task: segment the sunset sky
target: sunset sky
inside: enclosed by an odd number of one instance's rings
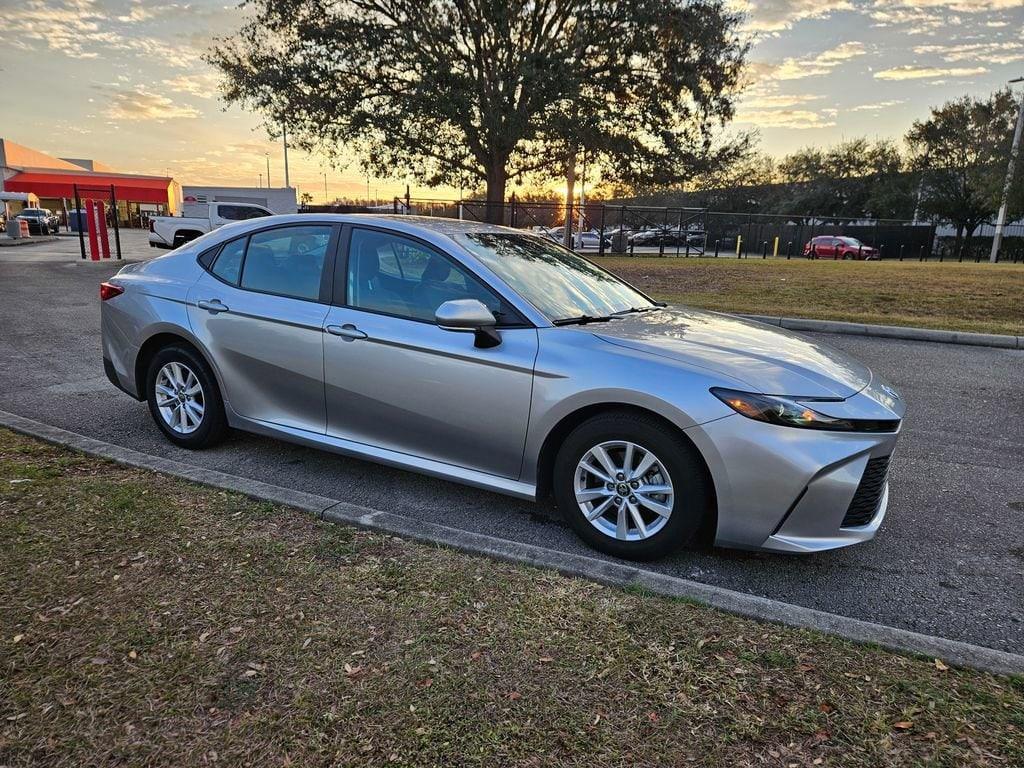
[[[94,158],[123,171],[172,175],[182,183],[254,185],[265,170],[265,152],[271,152],[271,180],[277,187],[283,180],[280,145],[268,142],[255,117],[235,108],[225,111],[215,92],[216,77],[200,58],[214,37],[228,34],[241,23],[242,13],[231,3],[202,0],[184,3],[135,0],[0,0],[5,27],[0,63],[5,94],[0,136],[56,155]],[[749,59],[750,84],[741,101],[735,129],[758,129],[763,150],[778,155],[804,146],[833,143],[844,138],[899,136],[930,107],[964,94],[985,95],[1024,73],[1024,4],[1019,0],[760,0],[739,5],[748,13],[744,31],[754,43]],[[321,201],[324,195],[323,162],[295,151],[290,153],[292,183]],[[366,181],[355,167],[328,171],[329,196],[365,197]],[[385,197],[404,189],[404,181],[372,179],[371,191]],[[24,84],[14,109],[10,85]],[[414,195],[426,196],[429,190],[414,188]]]

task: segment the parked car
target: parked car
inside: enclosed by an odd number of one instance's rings
[[[589,249],[598,250],[600,247],[601,239],[600,232],[593,230],[580,232],[572,232],[572,238],[573,248],[582,250]],[[564,244],[564,227],[558,227],[545,230],[545,233],[550,239],[559,244]],[[605,249],[610,249],[612,241],[607,234],[604,238],[605,244]]]
[[[705,236],[703,231],[690,230],[683,228],[671,227],[669,228],[654,228],[644,229],[636,232],[629,237],[629,244],[636,246],[654,246],[663,245],[674,246],[678,245],[683,246],[688,246],[692,249],[703,249]]]
[[[15,218],[27,221],[29,226],[29,231],[30,235],[51,235],[59,233],[60,222],[60,218],[48,209],[40,208],[26,208],[17,214]]]
[[[216,202],[209,204],[201,216],[154,216],[149,218],[149,243],[151,247],[174,249],[228,223],[272,216],[272,212],[265,207],[253,204]]]
[[[770,326],[721,314],[659,304],[609,272],[537,234],[492,225],[426,217],[310,214],[266,218],[227,225],[161,258],[129,265],[100,286],[103,364],[111,383],[147,404],[157,427],[177,446],[202,449],[221,440],[230,426],[528,499],[551,495],[575,531],[593,547],[616,556],[641,559],[662,556],[692,541],[713,541],[723,546],[806,553],[854,544],[874,537],[887,508],[887,468],[905,409],[898,393],[862,364],[824,345]]]
[[[804,247],[804,256],[813,258],[875,260],[879,259],[879,253],[878,249],[866,245],[854,237],[826,235],[812,238]]]

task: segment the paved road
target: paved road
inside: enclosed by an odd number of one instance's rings
[[[894,460],[890,512],[875,542],[810,558],[725,551],[685,552],[650,567],[664,572],[845,615],[1024,654],[1024,352],[831,335],[827,341],[869,363],[904,392],[910,407],[902,442]],[[0,255],[0,408],[138,450],[452,526],[569,551],[586,551],[548,504],[535,505],[264,438],[236,435],[215,450],[192,454],[175,448],[161,438],[143,405],[112,389],[102,374],[96,293],[98,282],[116,270],[116,265],[11,261]]]

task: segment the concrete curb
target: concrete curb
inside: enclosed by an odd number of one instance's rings
[[[952,664],[995,674],[1024,675],[1024,655],[1020,655],[863,621],[654,572],[630,564],[559,551],[451,528],[213,470],[205,469],[121,447],[0,410],[0,426],[53,443],[130,466],[152,470],[213,487],[239,492],[250,497],[298,508],[329,522],[353,525],[510,562],[538,567],[616,587],[639,587],[663,596],[694,600],[744,617],[827,633],[859,643],[875,644],[894,651],[941,659]]]
[[[876,325],[801,318],[791,318],[735,313],[736,316],[796,331],[834,333],[898,339],[1011,349],[1024,349],[1024,336],[976,333],[898,326]]]

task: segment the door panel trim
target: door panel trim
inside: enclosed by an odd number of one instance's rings
[[[446,480],[531,501],[537,501],[536,485],[488,473],[371,445],[332,435],[308,431],[245,417],[231,410],[230,425],[235,428],[360,459],[366,459],[392,467]]]

